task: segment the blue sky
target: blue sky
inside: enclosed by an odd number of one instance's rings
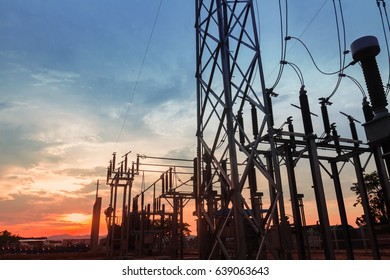
[[[67,219],[71,213],[82,213],[88,221],[92,206],[96,180],[105,178],[105,169],[113,151],[122,154],[130,150],[140,154],[193,158],[195,154],[196,107],[194,1],[186,0],[163,0],[143,66],[140,71],[160,1],[156,0],[79,1],[35,0],[28,1],[0,0],[0,229],[41,234],[54,226],[64,231],[78,223]],[[332,72],[339,69],[339,55],[333,1],[290,0],[288,4],[288,35],[298,37],[307,45],[322,70]],[[342,1],[346,30],[347,50],[352,41],[364,35],[376,35],[381,42],[382,52],[378,58],[383,79],[387,83],[388,63],[379,13],[375,0]],[[274,83],[278,69],[281,49],[278,1],[257,1],[255,6],[258,10],[262,53],[267,87]],[[303,73],[313,112],[320,113],[318,98],[330,96],[338,76],[325,76],[316,71],[302,45],[292,40],[288,42],[287,60],[298,65]],[[350,80],[345,79],[332,99],[331,122],[337,122],[341,137],[350,137],[346,118],[338,114],[340,110],[363,120],[361,110],[361,93]],[[275,101],[276,126],[281,125],[288,116],[292,115],[299,131],[300,112],[292,107],[290,103],[298,104],[299,80],[291,68],[286,67],[281,80],[275,89],[279,96]],[[360,67],[356,64],[345,72],[364,84]],[[317,119],[313,122],[321,135],[321,120]],[[350,53],[346,58],[347,64],[352,60]],[[343,177],[347,183],[351,176],[347,174]],[[364,137],[363,130],[359,129],[360,136]]]

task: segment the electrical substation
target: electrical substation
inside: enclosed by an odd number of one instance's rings
[[[363,86],[356,89],[364,94],[362,99],[354,98],[350,101],[362,104],[363,121],[344,112],[333,112],[331,106],[338,98],[324,97],[317,101],[321,115],[314,119],[309,103],[311,89],[306,88],[299,68],[282,57],[279,69],[292,66],[302,83],[296,90],[296,102],[290,109],[300,111],[302,119],[294,119],[286,112],[280,112],[274,100],[280,97],[264,78],[256,13],[253,1],[195,0],[196,66],[195,71],[197,108],[194,144],[197,148],[193,158],[176,158],[139,154],[133,151],[122,155],[113,153],[108,165],[106,182],[110,195],[103,204],[108,232],[105,248],[108,258],[113,258],[228,259],[311,259],[314,252],[319,253],[323,259],[336,259],[336,253],[343,252],[346,259],[355,259],[358,251],[365,247],[372,259],[380,259],[387,246],[378,236],[382,234],[372,217],[364,179],[367,164],[374,166],[380,180],[388,221],[390,212],[390,117],[385,90],[376,60],[380,50],[379,41],[373,36],[354,38],[349,51],[343,50],[344,58],[351,61],[334,74],[340,79],[347,78],[347,68],[358,68],[366,84],[367,96]],[[353,182],[357,182],[365,219],[363,244],[356,242],[352,228],[348,221],[343,193]],[[306,224],[304,193],[313,192],[318,220],[314,226]],[[330,224],[328,203],[326,192],[329,188],[335,192],[340,223],[337,228]],[[342,186],[342,170],[348,164],[353,171],[353,178],[349,186]],[[298,184],[301,168],[306,168],[306,174],[310,174],[311,186]],[[185,233],[189,216],[194,220],[193,237],[190,243]],[[275,123],[274,113],[285,114],[285,123]],[[350,134],[340,136],[337,127],[349,126]],[[151,185],[144,184],[145,173],[156,178]],[[343,117],[344,122],[335,124],[332,119],[335,113]],[[364,126],[365,135],[358,135],[357,125]],[[321,130],[315,131],[314,121],[322,123]],[[141,187],[134,185],[135,177],[143,182]],[[285,43],[295,38],[284,33]],[[297,131],[294,127],[303,127],[303,131]],[[325,184],[324,176],[332,183]],[[389,238],[389,227],[384,233]]]

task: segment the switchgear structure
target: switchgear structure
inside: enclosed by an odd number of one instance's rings
[[[281,127],[275,128],[272,103],[272,99],[278,95],[265,87],[257,24],[252,0],[195,0],[197,115],[197,127],[196,131],[197,151],[195,159],[177,159],[137,155],[137,161],[128,169],[128,152],[117,169],[115,152],[108,168],[107,183],[110,187],[110,205],[105,211],[108,228],[108,257],[114,257],[119,249],[119,257],[128,257],[129,253],[142,256],[148,253],[168,254],[163,247],[168,244],[171,259],[184,258],[184,208],[188,202],[194,200],[197,229],[197,251],[199,259],[310,259],[310,249],[318,246],[308,241],[307,229],[311,229],[317,232],[319,248],[325,259],[336,259],[335,249],[342,245],[348,259],[353,259],[356,247],[348,221],[340,174],[344,165],[352,163],[364,213],[365,231],[373,259],[381,259],[381,253],[377,230],[371,213],[364,173],[372,155],[383,192],[386,211],[384,215],[390,221],[390,185],[389,181],[390,159],[390,115],[387,109],[387,102],[375,57],[380,51],[379,44],[376,38],[369,36],[358,39],[351,46],[354,63],[360,62],[366,81],[371,103],[364,96],[362,105],[366,123],[364,123],[368,144],[358,138],[355,117],[339,112],[348,118],[352,138],[343,138],[338,135],[336,124],[332,123],[328,109],[332,102],[327,98],[320,98],[323,132],[317,137],[312,122],[308,95],[303,80],[297,95],[300,106],[292,105],[301,111],[304,132],[295,132],[292,117],[288,117]],[[317,225],[307,226],[304,210],[302,186],[298,186],[298,163],[307,160],[318,217]],[[134,177],[139,174],[141,165],[146,166],[170,167],[151,185],[132,198],[132,188]],[[329,174],[328,185],[333,186],[341,225],[336,228],[330,226],[322,172]],[[183,173],[190,178],[174,188],[173,175],[178,167],[188,169]],[[286,214],[282,185],[282,181],[287,185],[292,215]],[[117,198],[123,193],[122,222],[117,219]],[[165,164],[139,162],[146,159],[167,160]],[[149,198],[151,202],[146,204],[145,192],[153,190]],[[362,164],[362,154],[368,155],[367,162]],[[187,162],[185,166],[172,163],[176,161]],[[185,185],[193,189],[177,189]],[[172,209],[165,209],[165,201]],[[141,201],[140,210],[137,203],[140,197]],[[291,225],[287,216],[294,219]],[[124,189],[118,195],[118,188]]]

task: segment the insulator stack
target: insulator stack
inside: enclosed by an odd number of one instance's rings
[[[163,204],[162,203],[161,208],[162,213],[165,213],[165,204]],[[162,220],[162,226],[163,226],[164,220]],[[162,228],[163,228],[164,227],[162,227]]]
[[[245,138],[244,127],[244,123],[242,115],[242,110],[239,110],[237,114],[237,120],[239,127],[238,126],[239,136],[239,140],[241,145],[244,145],[245,143]]]
[[[169,170],[169,191],[172,191],[173,185],[173,171],[171,167]]]
[[[295,151],[296,147],[296,145],[294,133],[294,127],[292,122],[292,118],[291,116],[287,118],[288,130],[291,133],[289,139],[290,137],[290,143],[291,149]]]
[[[110,164],[107,169],[107,177],[106,182],[108,185],[109,180],[111,177],[112,173],[112,169],[111,164],[112,164],[110,160]]]
[[[134,213],[138,213],[138,195],[134,197],[133,200],[133,207],[132,212]]]
[[[255,105],[252,104],[251,107],[252,126],[253,134],[255,139],[257,138],[259,130],[258,125],[257,109]]]
[[[271,120],[271,124],[273,128],[274,125],[274,118],[273,111],[272,100],[271,95],[273,94],[272,90],[267,90],[267,96],[268,102],[269,108],[268,106],[269,112],[269,116]]]
[[[365,59],[361,61],[362,67],[366,82],[368,91],[370,98],[374,111],[379,111],[377,110],[383,111],[388,104],[386,98],[384,91],[383,85],[376,60],[374,59]],[[363,69],[369,69],[366,71]]]
[[[358,136],[355,122],[353,118],[349,116],[348,119],[349,119],[349,123],[351,132],[352,139],[356,141],[354,144],[355,147],[359,147],[358,138]]]
[[[354,41],[351,45],[352,54],[355,61],[360,61],[366,83],[367,89],[370,99],[373,110],[376,114],[380,112],[387,112],[386,106],[388,105],[385,93],[377,62],[375,58],[380,52],[379,42],[376,37],[372,36],[365,36]]]
[[[208,153],[205,153],[203,156],[203,160],[205,164],[205,168],[203,176],[204,176],[204,181],[201,187],[200,194],[201,195],[203,195],[205,193],[205,189],[208,184],[209,186],[211,179],[212,181],[212,173],[211,162],[211,158]]]
[[[165,190],[168,194],[169,190],[169,175],[167,171],[165,174]]]
[[[339,137],[338,133],[336,129],[336,125],[334,124],[333,123],[331,127],[332,129],[332,133],[334,144],[335,142],[336,150],[337,154],[339,155],[341,154],[341,150],[340,146]]]
[[[379,147],[386,143],[388,143],[390,138],[390,133],[388,129],[383,129],[390,127],[390,115],[386,107],[388,105],[377,63],[375,58],[380,52],[379,42],[375,36],[365,36],[354,41],[351,45],[351,49],[354,60],[360,62],[366,83],[367,89],[370,99],[371,106],[375,116],[371,120],[367,110],[365,113],[366,123],[363,125],[365,129],[368,141],[370,145]]]
[[[116,153],[113,153],[112,167],[112,171],[114,171],[116,163]]]
[[[305,134],[308,135],[313,133],[313,127],[311,118],[310,113],[310,109],[306,90],[304,90],[304,86],[302,86],[300,90],[300,94],[299,99],[300,100],[301,112],[304,126]]]
[[[220,178],[221,184],[221,199],[222,207],[226,207],[228,206],[229,198],[229,186],[225,179],[221,174]],[[227,162],[226,160],[222,160],[221,163],[222,170],[224,170],[226,174],[227,172]]]
[[[193,189],[194,197],[197,197],[198,192],[197,189],[197,181],[198,175],[197,162],[197,158],[194,158],[193,163],[193,170],[194,170],[192,179],[193,183]],[[197,205],[196,206],[197,208]]]
[[[323,122],[324,130],[327,136],[330,136],[331,130],[330,122],[329,118],[329,114],[327,109],[327,105],[331,105],[330,104],[326,98],[320,98],[321,102],[320,101],[321,107],[322,118]]]
[[[365,119],[366,123],[367,122],[371,121],[374,117],[374,114],[372,108],[369,103],[366,96],[363,98],[362,107]]]
[[[127,170],[128,162],[128,154],[125,155],[124,164],[124,172],[128,171]]]
[[[161,175],[162,189],[162,193],[164,196],[165,192],[165,175],[163,174]]]

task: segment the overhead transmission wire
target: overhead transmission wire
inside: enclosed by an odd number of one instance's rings
[[[302,88],[305,85],[304,80],[303,74],[299,67],[296,64],[289,62],[284,63],[287,64],[292,67],[295,72],[297,75],[300,81],[301,85]]]
[[[143,57],[140,68],[139,69],[136,81],[133,88],[127,108],[124,119],[121,126],[116,142],[116,145],[119,141],[121,136],[130,111],[130,108],[138,87],[140,79],[146,59],[150,46],[154,32],[160,12],[162,4],[162,0],[160,0],[158,8],[156,13],[151,31],[149,37]]]
[[[385,22],[384,18],[383,13],[384,12],[386,18],[387,28],[390,33],[390,27],[389,18],[386,7],[386,2],[383,0],[376,0],[380,15],[385,41],[388,59],[388,72],[389,70],[388,80],[386,86],[386,96],[387,96],[390,90],[390,51],[389,47],[388,38],[386,30]],[[382,9],[381,6],[381,1],[382,3]],[[383,12],[382,10],[383,8]]]
[[[292,37],[288,36],[288,11],[287,0],[286,1],[286,34],[281,33],[282,43],[282,52],[283,54],[279,64],[279,71],[278,76],[272,88],[275,88],[280,81],[283,71],[284,67],[282,66],[289,63],[286,62],[286,56],[289,51],[295,46],[297,42],[293,43],[287,50],[287,43],[283,42],[287,41],[292,38]],[[298,37],[294,37],[299,39],[303,36],[314,21],[318,16],[324,7],[328,0],[325,0],[321,6],[314,15],[304,29],[300,34]],[[281,3],[279,0],[279,14],[281,15]],[[271,72],[272,74],[277,67],[276,65],[275,67]],[[282,17],[280,18],[281,24],[283,23],[283,19]],[[281,27],[281,30],[283,30],[283,27]]]
[[[287,41],[285,40],[285,36],[287,36],[288,32],[288,0],[285,0],[285,30],[284,32],[283,17],[283,12],[282,1],[280,0],[278,1],[279,5],[279,9],[280,29],[281,51],[281,55],[278,74],[276,80],[272,86],[271,91],[278,85],[281,79],[283,73],[284,67],[286,63],[284,63],[286,59],[287,49]]]
[[[256,10],[257,18],[255,19],[257,24],[257,34],[259,42],[261,43],[262,40],[261,39],[260,26],[261,28],[260,16],[258,0],[255,0],[256,8]],[[254,81],[255,83],[255,78],[257,75],[258,70],[259,72],[259,66],[260,65],[256,64],[255,71],[254,75],[253,75],[251,83],[250,81],[250,85],[252,88]]]
[[[342,50],[340,34],[340,28],[339,19],[337,11],[337,7],[335,1],[336,0],[333,0],[333,4],[335,15],[336,24],[338,41],[339,49],[339,63],[340,61],[339,67],[340,71],[338,76],[338,80],[334,89],[330,95],[326,98],[328,100],[333,97],[339,88],[341,81],[343,77],[343,72],[345,68],[346,56],[346,54],[350,53],[346,49],[346,31],[344,17],[343,10],[341,2],[341,0],[338,0],[340,13],[341,20],[341,24],[343,35],[343,50]],[[350,63],[348,66],[352,65]]]
[[[302,44],[303,48],[304,47],[308,54],[312,62],[315,67],[321,74],[326,75],[333,75],[338,74],[346,69],[353,64],[352,62],[349,64],[336,71],[330,72],[326,72],[320,69],[311,52],[307,46],[302,40],[297,37],[292,36],[288,36],[287,40],[288,39],[293,39],[297,41]]]
[[[336,84],[330,95],[325,99],[329,100],[337,91],[341,83],[342,78],[345,77],[344,70],[350,66],[354,64],[354,61],[346,65],[346,54],[350,53],[346,49],[346,31],[343,10],[341,3],[341,0],[338,0],[339,8],[339,13],[337,7],[335,0],[333,0],[333,8],[335,17],[339,55],[339,68],[337,71],[329,72],[323,71],[318,65],[313,55],[305,43],[300,38],[319,14],[319,13],[327,2],[326,0],[312,19],[308,25],[299,37],[289,36],[286,37],[286,40],[294,39],[298,42],[304,47],[308,54],[314,66],[321,74],[326,75],[334,75],[338,74],[338,78]],[[340,32],[340,24],[342,30]],[[341,19],[341,25],[340,21],[339,16]]]
[[[348,78],[358,87],[362,94],[365,99],[367,96],[363,87],[354,77],[344,74],[346,78]]]

